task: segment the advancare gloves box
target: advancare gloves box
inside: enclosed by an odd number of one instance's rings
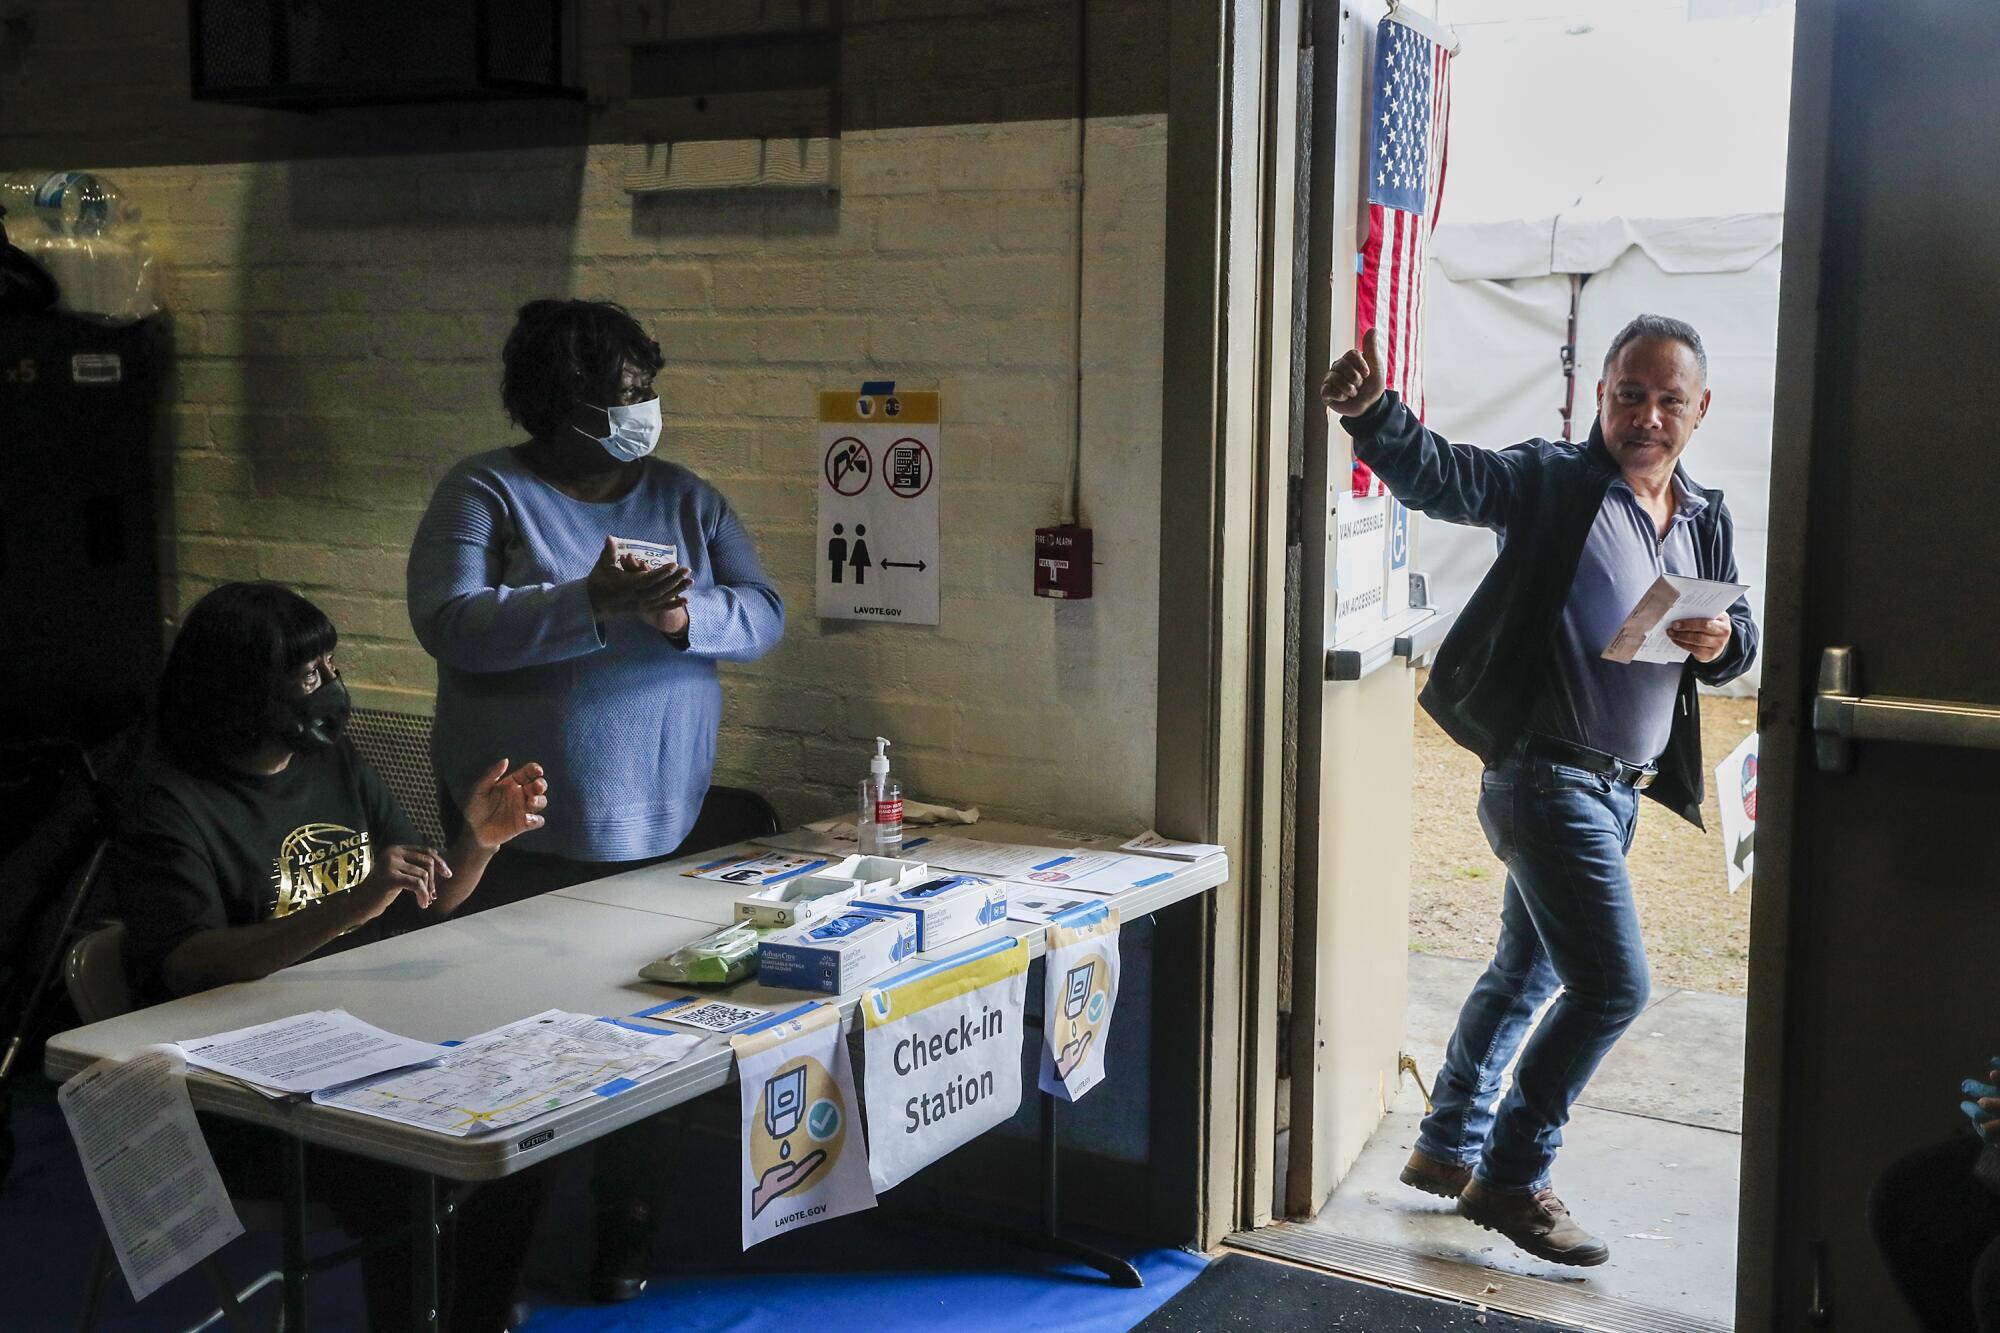
[[[818,992],[831,995],[850,991],[917,953],[917,919],[909,913],[878,910],[856,904],[835,916],[781,930],[764,939],[759,946],[759,968],[763,984]]]
[[[1005,884],[974,875],[948,874],[884,892],[869,892],[856,900],[856,905],[871,909],[907,913],[917,920],[917,950],[926,952],[1006,920],[1008,904]]]

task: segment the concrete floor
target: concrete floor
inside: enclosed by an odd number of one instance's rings
[[[1422,1096],[1407,1076],[1388,1116],[1312,1227],[1437,1257],[1563,1282],[1617,1299],[1730,1325],[1733,1317],[1744,1000],[1677,990],[1660,994],[1607,1058],[1574,1110],[1555,1172],[1555,1186],[1578,1220],[1612,1247],[1611,1261],[1596,1269],[1573,1269],[1538,1261],[1455,1216],[1449,1203],[1404,1187],[1396,1178],[1414,1142],[1423,1110]],[[1410,958],[1409,1030],[1406,1047],[1429,1082],[1434,1076],[1459,1008],[1484,964],[1415,953]]]

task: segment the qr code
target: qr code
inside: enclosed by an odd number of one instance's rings
[[[761,1008],[738,1006],[719,1001],[710,1001],[682,1010],[671,1011],[659,1016],[669,1022],[717,1033],[728,1033],[751,1025],[769,1016],[769,1011]]]

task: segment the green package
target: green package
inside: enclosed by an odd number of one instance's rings
[[[690,943],[641,969],[639,974],[644,980],[681,985],[720,985],[734,983],[755,974],[758,966],[757,946],[760,940],[783,927],[738,922],[722,928]]]

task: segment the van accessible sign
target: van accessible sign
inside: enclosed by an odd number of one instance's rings
[[[1021,1103],[1021,1059],[1029,948],[1026,938],[1010,938],[971,948],[865,992],[859,1007],[865,1022],[864,1055],[867,1076],[864,1087],[871,1173],[876,1191],[887,1190],[945,1154],[1012,1116]]]

